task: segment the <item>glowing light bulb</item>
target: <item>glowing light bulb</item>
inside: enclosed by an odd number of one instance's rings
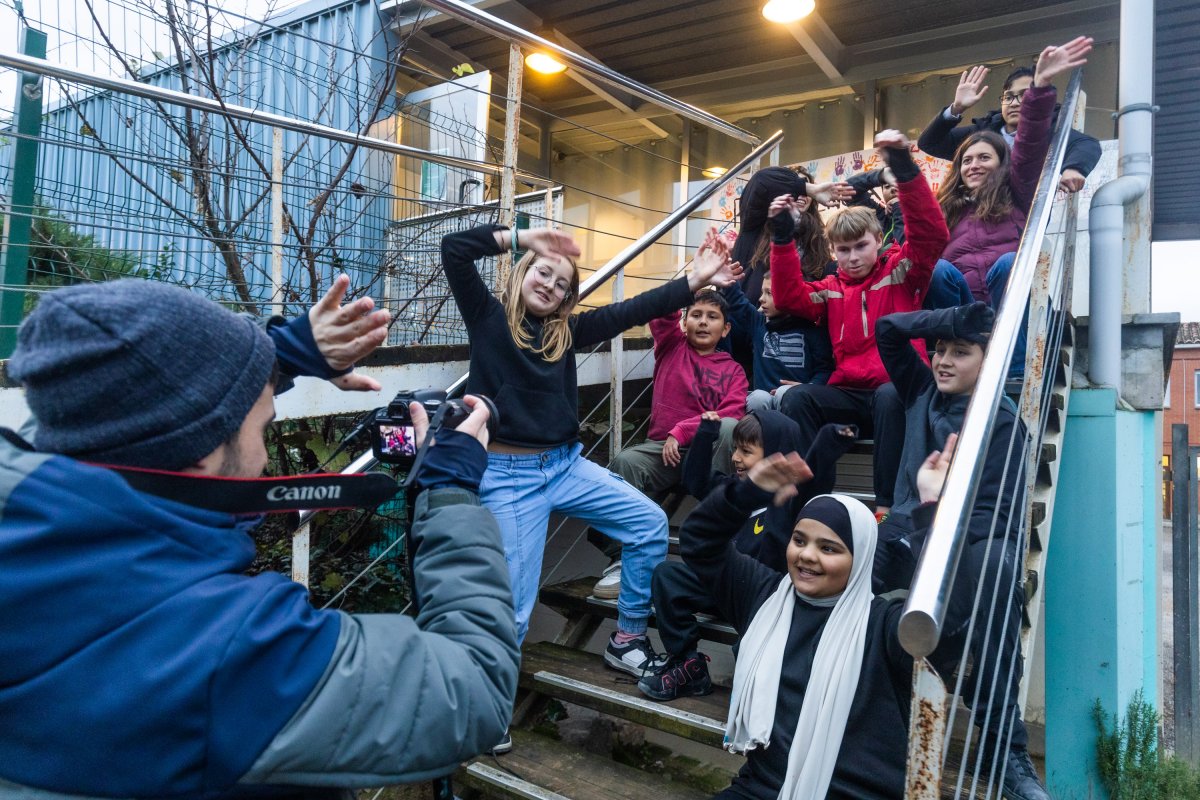
[[[532,52],[526,57],[525,62],[528,67],[533,70],[542,74],[551,75],[563,72],[567,66],[546,53],[538,52]]]
[[[798,21],[814,11],[815,7],[815,0],[769,0],[762,9],[763,16],[770,21],[784,24]]]
[[[702,170],[702,176],[707,178],[714,179],[722,176],[728,171],[727,168],[719,166],[713,166]]]

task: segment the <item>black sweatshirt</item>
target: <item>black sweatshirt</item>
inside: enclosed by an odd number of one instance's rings
[[[859,681],[827,796],[828,800],[893,800],[903,796],[904,789],[913,660],[900,646],[897,630],[905,601],[875,598],[871,606]],[[741,526],[750,510],[770,502],[770,495],[745,480],[730,482],[702,502],[685,521],[680,536],[682,557],[710,591],[724,618],[743,636],[758,608],[776,591],[782,575],[734,548],[729,536]],[[832,608],[814,607],[797,598],[784,655],[785,672],[781,675],[769,748],[752,750],[731,786],[735,793],[752,800],[775,800],[786,774],[788,757],[818,643]],[[947,614],[946,630],[956,630],[969,613],[972,597],[954,593]],[[919,507],[913,517],[927,526],[932,519],[933,505]],[[962,643],[944,642],[941,649]]]
[[[755,558],[770,568],[780,572],[786,571],[785,553],[799,510],[813,497],[831,492],[836,478],[836,462],[856,442],[857,432],[855,426],[829,424],[822,427],[804,458],[813,473],[813,479],[798,487],[798,495],[779,508],[768,502],[750,513],[733,539],[733,544],[739,551]],[[712,470],[712,450],[719,433],[720,423],[704,419],[684,458],[682,483],[691,496],[702,499],[726,483],[740,479]],[[758,418],[762,431],[764,456],[780,453],[798,452],[801,436],[799,425],[778,411],[749,412]],[[838,433],[839,429],[851,428],[853,435],[845,436]]]
[[[905,438],[890,517],[893,524],[914,529],[908,515],[919,503],[916,488],[916,474],[928,454],[945,446],[946,431],[959,431],[970,395],[947,395],[938,391],[931,368],[914,351],[910,343],[913,338],[953,340],[961,337],[967,311],[977,304],[937,310],[896,313],[880,318],[875,327],[876,342],[881,359],[904,404],[906,417]],[[971,512],[967,533],[969,542],[982,541],[992,535],[994,515],[996,536],[1015,534],[1020,526],[1010,524],[1010,513],[1023,514],[1023,502],[1014,503],[1014,493],[1024,491],[1023,449],[1027,432],[1011,399],[1002,396],[984,459],[983,470]]]
[[[686,278],[680,278],[622,302],[574,315],[570,319],[573,351],[553,363],[532,350],[520,348],[508,328],[505,309],[482,280],[474,263],[476,259],[502,252],[493,235],[501,226],[485,226],[445,236],[442,241],[443,267],[470,339],[470,372],[467,393],[488,395],[496,404],[500,419],[495,441],[514,446],[546,449],[576,441],[579,427],[576,363],[574,352],[611,339],[625,331],[690,304],[693,296]],[[533,335],[533,347],[541,347],[542,321],[527,314],[523,322]]]

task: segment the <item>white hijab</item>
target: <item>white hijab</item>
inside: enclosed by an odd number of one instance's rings
[[[838,596],[817,646],[811,672],[788,757],[788,769],[778,797],[782,800],[819,800],[827,794],[860,675],[871,602],[872,569],[878,528],[872,513],[858,500],[842,495],[820,495],[840,502],[848,511],[853,535],[853,561],[846,589]],[[797,594],[788,575],[784,576],[777,589],[755,614],[741,641],[734,677],[730,711],[725,732],[725,747],[734,753],[768,746],[774,718],[783,659]]]

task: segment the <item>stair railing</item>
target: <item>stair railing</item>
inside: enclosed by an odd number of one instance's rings
[[[1010,682],[1019,663],[1019,648],[1008,646],[1006,655],[978,645],[972,653],[971,638],[990,644],[1010,629],[1013,614],[1021,614],[1017,597],[1024,587],[1024,562],[1032,493],[1038,479],[1040,456],[1056,374],[1055,363],[1066,327],[1074,253],[1075,197],[1065,203],[1065,234],[1052,242],[1047,236],[1067,141],[1081,93],[1081,73],[1074,71],[1051,134],[1051,142],[975,390],[972,395],[934,520],[928,533],[899,625],[900,643],[915,660],[907,798],[937,798],[949,749],[948,730],[953,730],[957,695],[971,706],[981,731],[992,731],[972,755],[973,726],[969,726],[955,796],[973,796],[983,787],[988,797],[999,797],[1008,749],[1017,724]],[[958,575],[960,560],[967,547],[967,528],[980,494],[984,463],[986,459],[1005,459],[1005,476],[1016,458],[1018,487],[999,486],[998,493],[1011,495],[1008,508],[993,511],[981,575]],[[1029,332],[1019,415],[1026,427],[1023,437],[1016,425],[1008,442],[991,442],[999,408],[1006,396],[1006,379],[1021,330]],[[978,581],[966,632],[943,630],[955,578]],[[954,690],[950,695],[929,661],[945,634],[963,641]],[[969,660],[973,662],[975,681],[963,691]],[[1006,511],[1011,531],[998,530],[1001,511]],[[979,678],[990,673],[993,681],[985,687]],[[1006,565],[991,575],[985,565]],[[1005,449],[989,453],[989,444]],[[1009,581],[1000,580],[1007,568]]]

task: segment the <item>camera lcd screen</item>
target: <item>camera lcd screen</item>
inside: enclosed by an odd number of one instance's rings
[[[415,456],[417,450],[414,426],[397,426],[379,425],[379,437],[380,455],[384,457],[407,456]]]

